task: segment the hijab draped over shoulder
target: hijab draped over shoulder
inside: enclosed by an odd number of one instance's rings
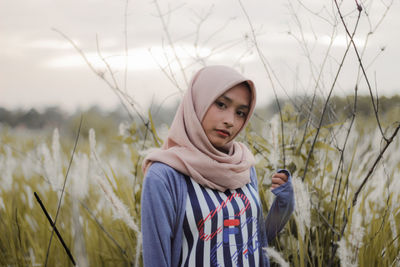
[[[213,104],[218,97],[231,88],[246,81],[249,86],[251,93],[251,98],[250,109],[244,124],[241,130],[246,126],[255,108],[256,97],[256,93],[254,85],[252,81],[246,78],[232,68],[224,66],[208,66],[198,71],[193,77],[189,87],[185,94],[172,123],[167,137],[161,149],[155,151],[151,153],[145,158],[142,166],[145,174],[152,162],[161,162],[170,166],[180,172],[191,177],[198,183],[206,187],[218,190],[223,192],[228,189],[236,189],[241,187],[250,182],[250,168],[255,162],[254,157],[247,147],[242,143],[233,140],[225,145],[223,149],[227,154],[214,147],[208,139],[202,127],[201,122],[211,104]]]

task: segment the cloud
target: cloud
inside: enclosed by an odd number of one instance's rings
[[[348,36],[341,34],[343,35],[338,35],[333,38],[327,35],[322,35],[322,37],[317,39],[320,44],[326,45],[329,45],[332,41],[332,46],[335,47],[347,47],[350,41],[350,37],[349,39]],[[365,43],[365,39],[359,38],[354,37],[353,40],[357,47],[363,47]]]
[[[38,39],[23,45],[30,48],[43,49],[66,50],[70,50],[74,48],[72,46],[69,42],[54,39]],[[73,40],[75,44],[80,45],[80,42],[77,40]]]
[[[135,48],[128,50],[128,56],[126,59],[124,50],[118,50],[101,52],[101,56],[97,51],[91,51],[85,54],[86,58],[95,69],[104,70],[107,68],[106,62],[110,66],[112,70],[124,70],[127,63],[129,71],[146,70],[158,70],[167,66],[173,70],[179,70],[179,65],[175,56],[176,55],[182,63],[187,63],[191,62],[195,59],[199,60],[210,57],[215,60],[219,60],[228,59],[238,53],[234,50],[213,54],[212,48],[204,47],[198,48],[190,44],[184,44],[174,47],[169,46],[153,46],[150,48],[145,47]],[[87,67],[87,64],[81,55],[77,51],[70,53],[52,58],[43,63],[43,66],[49,68],[72,68]],[[244,56],[242,60],[248,61],[254,59],[254,55],[249,54]]]

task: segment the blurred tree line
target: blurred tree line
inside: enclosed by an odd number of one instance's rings
[[[71,113],[62,110],[58,107],[50,107],[46,108],[41,112],[34,108],[27,110],[18,109],[16,110],[10,110],[0,107],[0,129],[3,127],[21,130],[28,129],[33,130],[52,131],[57,127],[63,135],[72,137],[76,135],[77,126],[78,126],[81,118],[83,115],[83,122],[81,132],[83,136],[87,136],[90,128],[94,128],[98,134],[100,138],[110,136],[110,133],[114,135],[118,131],[118,127],[121,122],[128,120],[128,118],[122,110],[117,109],[113,111],[106,111],[96,105],[86,110],[77,110]]]
[[[354,95],[350,96],[335,96],[330,99],[326,112],[323,119],[323,125],[325,125],[339,122],[343,122],[353,116],[355,112],[359,127],[365,127],[371,124],[370,122],[375,121],[375,112],[371,103],[371,97],[368,95],[359,95],[355,104]],[[307,120],[310,110],[312,110],[311,120],[316,123],[320,120],[323,108],[325,104],[325,99],[317,97],[312,101],[312,97],[302,96],[297,96],[290,99],[281,99],[279,100],[282,107],[289,105],[291,106],[290,111],[300,114],[300,118]],[[374,101],[377,107],[378,115],[383,126],[390,126],[387,124],[400,121],[400,95],[394,95],[390,97],[383,96],[378,98],[379,99],[374,98]],[[259,117],[266,118],[279,112],[278,105],[274,102],[264,107],[258,108],[256,111]]]
[[[84,117],[82,133],[87,134],[89,129],[94,128],[99,137],[106,137],[118,132],[118,127],[120,123],[125,122],[131,123],[132,122],[125,110],[121,109],[117,109],[112,111],[106,111],[97,106],[94,106],[86,110],[78,110],[72,113],[68,113],[57,107],[49,107],[40,112],[33,108],[29,110],[10,110],[0,107],[0,126],[5,127],[24,129],[47,129],[52,130],[58,128],[66,134],[73,136],[81,117]],[[342,97],[334,96],[330,102],[328,112],[325,117],[325,123],[331,123],[343,120],[353,115],[354,101],[354,96]],[[377,100],[378,112],[383,121],[396,121],[400,120],[400,95],[396,95],[389,97],[382,96]],[[155,105],[151,109],[153,119],[156,126],[166,123],[168,126],[172,121],[178,104],[168,107],[160,107]],[[371,105],[371,97],[366,96],[358,96],[357,102],[356,113],[359,120],[369,120],[375,117],[374,111]],[[306,111],[310,110],[310,98],[304,97],[298,97],[291,99],[280,99],[281,105],[291,104],[295,111],[307,116]],[[261,117],[267,120],[278,112],[277,104],[273,102],[263,107],[258,107],[256,113]],[[324,103],[324,99],[315,99],[313,111],[318,119]],[[141,121],[136,117],[137,123]]]

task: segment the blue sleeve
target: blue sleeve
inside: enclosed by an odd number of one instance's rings
[[[272,190],[272,192],[275,196],[275,199],[268,213],[265,225],[268,243],[270,243],[283,228],[288,221],[294,209],[295,204],[293,187],[291,174],[286,170],[278,170],[279,173],[283,172],[288,175],[288,181],[284,184]]]
[[[143,243],[143,262],[145,267],[160,266],[171,266],[176,263],[176,229],[179,224],[179,220],[181,207],[181,202],[179,198],[179,193],[177,189],[177,183],[174,184],[175,177],[167,177],[170,176],[175,176],[173,172],[166,172],[164,165],[158,163],[154,163],[149,169],[144,180],[141,202],[141,224]]]

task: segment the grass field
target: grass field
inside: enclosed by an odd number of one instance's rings
[[[34,193],[38,195],[49,213],[78,266],[141,266],[140,199],[143,177],[140,167],[141,162],[148,149],[155,146],[160,141],[143,127],[123,123],[115,135],[98,137],[93,129],[80,136],[73,154],[74,140],[66,137],[56,129],[51,132],[1,128],[0,139],[0,266],[72,266],[72,262],[35,198]],[[306,131],[300,118],[290,115],[292,110],[284,109],[285,134],[282,138],[278,116],[266,121],[254,120],[240,139],[247,143],[256,156],[261,199],[266,212],[273,198],[269,190],[270,177],[275,169],[284,166],[292,171],[296,198],[296,209],[288,225],[268,249],[272,263],[284,266],[395,266],[400,266],[400,137],[395,137],[385,151],[381,153],[388,142],[382,139],[381,133],[377,127],[364,127],[359,121],[354,127],[348,120],[341,123],[329,124],[322,126],[312,149],[316,128],[311,127]],[[165,136],[165,131],[158,131],[160,140]],[[389,127],[386,136],[390,136],[394,129]],[[282,154],[282,139],[285,150]]]

